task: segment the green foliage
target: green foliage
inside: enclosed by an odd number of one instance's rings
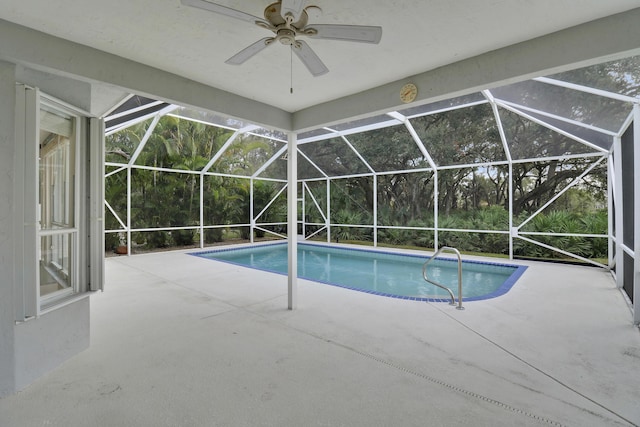
[[[117,233],[105,233],[105,250],[108,252],[114,251],[119,244],[120,240]]]
[[[357,227],[343,227],[345,226],[332,229],[332,236],[340,241],[351,240],[370,240],[371,236],[371,232],[369,228]],[[365,215],[361,212],[342,209],[335,213],[331,221],[337,224],[353,224],[355,225],[366,224],[365,219]]]
[[[171,236],[175,245],[180,246],[189,246],[194,244],[195,230],[174,230],[171,232]]]
[[[153,248],[165,248],[170,246],[170,236],[168,232],[164,231],[157,231],[155,232],[148,232],[146,238],[146,247],[150,249]]]
[[[223,229],[219,228],[210,228],[204,230],[205,239],[205,243],[209,244],[214,243],[222,242],[223,240]]]
[[[249,224],[250,180],[207,174],[202,181],[197,173],[183,174],[171,170],[201,171],[209,164],[208,171],[248,176],[272,156],[280,143],[252,135],[240,136],[209,165],[213,158],[232,135],[232,131],[170,116],[163,116],[154,128],[150,129],[151,120],[131,127],[106,137],[107,160],[125,167],[130,163],[134,165],[131,171],[131,227],[136,228],[173,227],[198,227],[200,223],[200,195],[202,189],[203,199],[204,225]],[[139,233],[136,245],[145,249],[194,245],[197,235],[196,228],[188,230],[177,230]],[[127,222],[127,173],[125,168],[105,179],[105,192],[106,200],[123,222]],[[254,187],[254,203],[266,205],[276,193],[277,189],[273,183],[256,181]],[[279,221],[286,217],[286,205],[280,201],[266,211],[261,221]],[[220,242],[224,237],[224,229],[205,229],[204,238],[207,243]],[[106,218],[106,229],[122,229],[121,225],[110,212]],[[106,249],[111,251],[117,237],[106,238]],[[146,144],[135,158],[135,152],[148,131]],[[242,227],[239,234],[248,239],[248,227]],[[162,168],[164,170],[147,170],[135,166]],[[109,166],[114,172],[119,166]]]
[[[375,206],[379,242],[426,247],[434,245],[434,231],[383,228],[387,226],[435,227],[434,206],[438,208],[439,242],[472,252],[508,253],[510,187],[515,226],[554,199],[554,203],[524,226],[524,232],[606,234],[608,225],[606,209],[607,164],[603,162],[578,182],[573,182],[600,158],[594,156],[581,158],[575,154],[593,154],[593,147],[580,143],[507,109],[497,108],[504,134],[499,133],[494,112],[489,103],[408,119],[430,156],[426,155],[404,124],[301,145],[299,149],[329,176],[386,172],[382,175],[332,180],[328,196],[325,181],[307,183],[320,208],[307,197],[303,214],[307,222],[322,223],[328,205],[332,223],[373,226]],[[107,137],[107,161],[123,165],[131,164],[177,170],[219,172],[217,176],[192,174],[134,169],[132,173],[132,227],[200,226],[243,224],[250,222],[250,179],[230,178],[224,175],[250,176],[283,145],[279,142],[251,134],[240,135],[224,152],[218,152],[233,133],[229,130],[168,116],[161,119],[136,159],[134,154],[150,128],[151,119]],[[613,123],[628,117],[629,106],[618,101],[599,97],[598,106],[592,102],[595,96],[533,81],[504,88],[503,98],[605,128],[611,115]],[[635,97],[640,92],[640,56],[572,71],[554,77]],[[532,238],[588,258],[606,258],[607,239],[558,236],[532,236]],[[126,222],[127,172],[122,170],[106,178],[106,199],[119,217]],[[154,247],[191,244],[197,236],[194,230],[147,233],[136,244]],[[261,212],[282,187],[280,183],[255,181],[253,191],[253,213]],[[339,240],[372,240],[372,228],[344,226],[331,230]],[[257,221],[272,223],[286,221],[286,193],[282,194]],[[557,253],[516,239],[515,252],[522,256],[559,257]],[[277,158],[261,176],[286,177],[286,161]],[[299,178],[322,176],[303,156],[299,156]],[[229,235],[225,227],[204,230],[206,243],[218,242]],[[107,229],[123,228],[110,212],[104,221]],[[493,165],[488,163],[507,160],[502,137],[516,163]],[[250,238],[247,226],[236,229],[242,238]],[[117,244],[115,232],[106,241],[107,247]],[[487,232],[462,233],[460,229],[482,230]],[[277,232],[287,231],[283,226],[269,226]],[[437,174],[429,170],[434,162],[439,168]],[[109,166],[108,172],[115,171],[118,166]],[[201,201],[204,215],[200,216]]]
[[[374,170],[379,171],[387,171],[413,169],[420,167],[428,167],[428,163],[423,156],[410,133],[404,125],[399,125],[348,136],[349,141],[358,151]]]
[[[584,213],[569,211],[554,211],[539,214],[523,227],[523,231],[565,234],[606,234],[608,225],[607,212],[603,210],[594,212]],[[596,259],[607,258],[608,250],[608,238],[603,238],[572,236],[540,236],[536,235],[529,238],[540,242],[589,259]],[[514,245],[514,255],[539,258],[565,258],[563,254],[517,239]]]
[[[434,161],[440,166],[459,164],[471,164],[481,162],[505,160],[505,155],[499,133],[491,107],[487,104],[420,117],[413,119],[412,123],[414,127]]]
[[[452,246],[464,252],[508,254],[509,243],[508,230],[508,212],[500,207],[495,206],[473,211],[459,210],[439,218],[439,246]],[[606,210],[587,213],[581,213],[565,211],[553,211],[539,214],[526,224],[523,231],[535,232],[581,234],[606,234],[608,223]],[[590,259],[607,258],[608,244],[607,238],[596,238],[573,236],[530,236],[535,240]],[[434,248],[433,232],[420,230],[380,228],[378,232],[379,243]],[[516,239],[514,243],[514,254],[520,256],[543,258],[567,258],[562,254]],[[424,222],[413,221],[406,225],[412,227],[428,227]],[[502,231],[502,233],[480,232],[463,232],[454,230],[475,230]]]

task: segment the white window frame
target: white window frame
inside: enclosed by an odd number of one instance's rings
[[[102,119],[91,118],[90,114],[54,98],[41,93],[38,89],[17,83],[16,88],[16,116],[15,161],[17,173],[14,183],[15,205],[14,215],[15,243],[14,273],[16,273],[14,318],[17,323],[26,321],[89,296],[91,292],[103,289],[104,275],[104,201],[104,123]],[[39,144],[40,110],[43,105],[75,118],[75,127],[74,220],[73,227],[60,230],[40,230],[39,183]],[[72,241],[71,270],[72,283],[70,289],[54,292],[49,295],[40,296],[40,244],[43,236],[69,235]]]
[[[53,239],[69,237],[69,241],[65,245],[69,245],[69,268],[65,271],[63,265],[58,266],[67,276],[70,283],[69,287],[45,295],[41,295],[40,277],[41,269],[39,265],[36,271],[36,283],[38,283],[38,295],[40,302],[39,306],[41,312],[55,305],[62,300],[69,298],[84,291],[79,279],[80,251],[79,227],[81,218],[81,190],[80,186],[81,176],[80,164],[85,162],[85,157],[82,148],[84,140],[82,132],[84,118],[80,115],[61,106],[42,94],[38,104],[37,115],[39,116],[43,106],[47,109],[73,119],[72,148],[64,153],[67,160],[66,166],[73,169],[73,182],[66,182],[66,196],[73,198],[73,226],[60,229],[43,229],[37,225],[38,243],[39,252],[43,238],[48,237]],[[45,158],[39,152],[38,169],[45,162]],[[36,134],[39,134],[41,120],[37,117],[37,122]],[[64,216],[69,216],[70,212],[66,212]],[[42,203],[38,199],[35,203]],[[73,157],[73,162],[68,160]],[[50,207],[55,211],[55,206]],[[37,260],[41,259],[40,253]],[[40,205],[37,210],[40,212]]]

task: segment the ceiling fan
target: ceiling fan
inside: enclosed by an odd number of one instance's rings
[[[378,26],[345,25],[323,24],[308,24],[308,17],[307,9],[314,7],[306,4],[306,0],[280,0],[267,6],[264,11],[264,19],[252,15],[238,10],[204,0],[181,0],[182,5],[198,8],[248,22],[273,32],[274,36],[264,38],[252,44],[224,62],[228,64],[240,65],[277,41],[285,45],[291,46],[292,50],[314,76],[320,76],[330,71],[306,42],[296,38],[303,36],[311,38],[336,40],[377,44],[381,40],[382,28]]]

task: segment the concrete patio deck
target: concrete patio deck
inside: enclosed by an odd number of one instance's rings
[[[16,395],[0,399],[0,425],[4,427],[58,426],[416,426],[620,426],[640,424],[640,331],[632,325],[629,306],[607,272],[594,268],[522,262],[530,267],[507,295],[489,300],[466,303],[464,312],[443,303],[424,303],[387,298],[300,280],[297,310],[286,310],[286,277],[190,256],[183,251],[106,259],[106,292],[94,295],[91,300],[92,342],[88,349]]]

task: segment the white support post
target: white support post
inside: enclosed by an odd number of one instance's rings
[[[514,259],[513,247],[514,240],[513,229],[514,231],[513,215],[514,211],[513,210],[514,205],[513,200],[513,166],[512,162],[509,162],[508,169],[508,200],[509,220],[508,218],[509,226],[509,259],[512,260]]]
[[[204,173],[200,173],[200,201],[199,205],[200,213],[200,248],[203,249],[205,244],[204,217]]]
[[[513,160],[502,121],[495,98],[489,90],[485,90],[481,92],[490,103],[499,132],[502,146],[508,163],[508,209],[509,247],[508,251],[510,260],[513,260],[514,227],[513,224]]]
[[[620,137],[615,137],[613,145],[614,168],[613,170],[614,194],[616,198],[614,201],[615,205],[615,248],[616,282],[618,288],[624,287],[624,255],[623,242],[624,238],[623,229],[624,225],[623,218],[622,182],[622,146]]]
[[[287,206],[288,230],[287,234],[288,246],[288,309],[291,310],[295,309],[297,305],[297,209],[298,205],[297,190],[297,135],[291,131],[288,136],[288,148],[287,171],[288,183]]]
[[[17,179],[13,179],[13,189],[14,193],[13,200],[13,220],[14,238],[12,248],[14,255],[12,262],[13,266],[14,290],[14,321],[21,322],[28,318],[26,304],[27,298],[26,293],[27,287],[24,272],[36,269],[26,267],[25,250],[29,246],[26,239],[27,229],[32,228],[32,236],[36,235],[35,221],[32,227],[27,226],[28,222],[25,214],[28,210],[25,205],[27,163],[27,125],[26,118],[27,112],[26,87],[22,85],[15,85],[15,118],[14,155],[13,159],[14,171],[23,170],[22,176],[16,174]],[[4,346],[13,355],[13,344],[8,342]],[[34,199],[38,190],[38,186],[34,183],[32,189]],[[8,109],[11,103],[7,98],[2,106]],[[35,302],[37,298],[37,290],[32,297]],[[1,73],[4,65],[0,63],[0,71]],[[38,312],[34,308],[33,315]],[[6,90],[8,86],[0,87]],[[6,130],[0,129],[0,133]],[[32,242],[36,242],[35,236]],[[7,279],[11,282],[11,276]],[[0,348],[0,354],[4,353]],[[1,163],[5,159],[0,159]]]
[[[640,304],[637,302],[640,295],[640,224],[635,223],[635,219],[640,217],[640,105],[634,104],[634,111],[633,136],[633,153],[634,157],[633,162],[633,170],[634,174],[633,178],[634,192],[633,221],[634,219],[634,245],[633,290],[634,299],[633,310],[633,321],[634,325],[640,325]]]
[[[326,183],[326,197],[327,209],[326,216],[327,238],[327,243],[331,243],[331,216],[330,211],[331,213],[330,206],[331,208],[330,189],[331,181],[328,177]]]
[[[433,177],[434,181],[434,236],[434,251],[437,251],[439,246],[438,237],[438,219],[439,209],[438,205],[439,201],[438,180],[438,170],[434,168],[434,173]]]
[[[306,238],[306,203],[305,205],[306,199],[306,193],[304,183],[303,183],[301,187],[301,211],[302,217],[301,222],[302,234],[303,238]]]
[[[104,127],[104,120],[92,118],[90,121],[90,162],[89,181],[90,185],[89,196],[90,230],[89,264],[90,266],[90,290],[93,291],[103,290],[105,276],[104,269],[105,247],[104,219],[105,207],[104,184],[104,156],[105,150]]]
[[[250,243],[254,243],[254,232],[255,228],[254,209],[254,179],[250,177],[250,213],[249,211],[250,219]]]
[[[126,232],[127,240],[127,256],[131,256],[131,203],[132,181],[132,173],[131,162],[127,167],[127,228]]]
[[[15,85],[15,108],[16,118],[14,142],[15,156],[13,157],[15,177],[14,184],[14,221],[16,241],[13,250],[15,255],[13,272],[15,279],[15,320],[21,322],[37,316],[39,311],[39,273],[38,264],[40,257],[40,243],[38,235],[39,226],[38,209],[38,192],[39,188],[38,173],[38,136],[35,124],[39,122],[39,90],[22,85]],[[7,348],[12,348],[9,342]],[[23,168],[22,174],[19,168]]]
[[[377,186],[378,182],[376,173],[373,177],[373,243],[374,247],[377,247],[377,235],[378,227],[377,206],[377,199],[378,191]]]

